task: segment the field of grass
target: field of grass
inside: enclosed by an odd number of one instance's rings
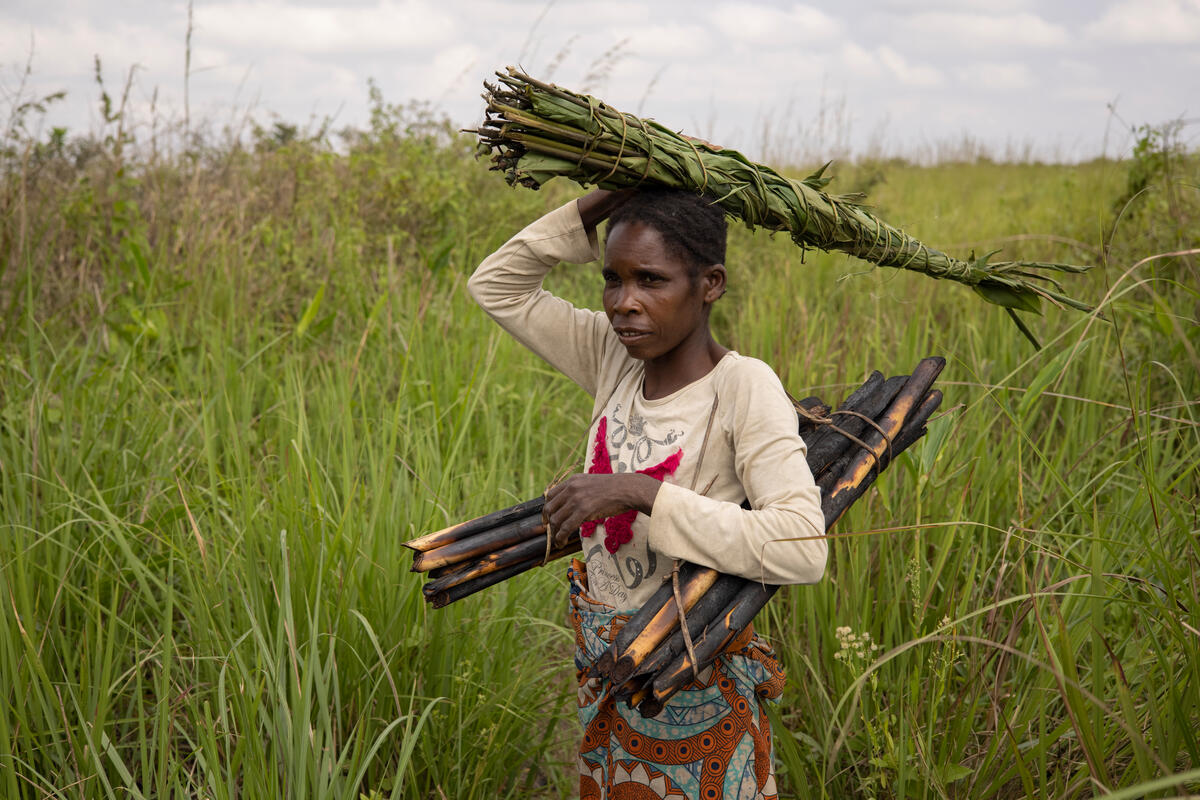
[[[526,222],[579,192],[567,184],[539,193],[511,190],[436,119],[379,104],[371,127],[337,149],[277,126],[248,145],[190,142],[165,152],[111,123],[87,141],[8,134],[0,196],[0,797],[425,798],[563,797],[571,792],[576,731],[562,565],[554,565],[438,612],[426,610],[402,540],[533,495],[582,453],[588,398],[502,334],[467,298],[464,280],[478,260]],[[777,713],[777,751],[784,796],[889,798],[1174,797],[1200,793],[1200,356],[1200,163],[1161,140],[1131,160],[1070,165],[959,163],[917,168],[900,161],[845,165],[833,188],[868,189],[880,215],[938,247],[1098,265],[1069,290],[1100,305],[1104,318],[1053,309],[1032,323],[1045,347],[1036,352],[1001,313],[962,288],[793,247],[786,239],[735,230],[729,250],[731,289],[713,317],[719,341],[773,364],[793,394],[839,399],[872,369],[903,374],[923,355],[945,355],[944,405],[929,432],[838,525],[826,581],[781,592],[759,622],[789,667],[789,686]],[[600,281],[592,268],[558,272],[551,287],[580,303],[596,303]]]

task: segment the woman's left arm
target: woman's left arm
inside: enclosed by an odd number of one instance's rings
[[[678,485],[664,483],[654,499],[649,528],[650,546],[662,554],[715,568],[723,572],[773,584],[815,583],[822,577],[828,556],[818,489],[807,464],[805,446],[797,431],[797,415],[774,371],[760,361],[747,359],[737,375],[718,390],[722,421],[728,426],[735,470],[751,506],[749,511],[732,502],[710,498]],[[702,474],[697,485],[706,485],[706,476]]]

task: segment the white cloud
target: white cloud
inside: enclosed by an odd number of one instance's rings
[[[696,57],[701,58],[714,52],[714,38],[707,28],[694,23],[667,23],[659,24],[639,25],[628,32],[629,47],[631,51],[641,56],[652,57],[657,61],[666,62]]]
[[[202,82],[193,77],[193,106],[199,101],[214,109],[227,108],[233,103],[234,83],[242,96],[242,100],[261,117],[263,113],[277,113],[287,122],[304,123],[313,117],[337,116],[340,124],[346,122],[345,103],[366,100],[366,87],[364,78],[351,68],[302,54],[282,53],[229,71],[225,80]]]
[[[1101,113],[1104,108],[1115,99],[1114,92],[1111,88],[1084,84],[1069,84],[1064,86],[1056,87],[1054,91],[1055,96],[1078,102],[1090,109],[1097,110],[1096,113]]]
[[[31,25],[0,18],[0,50],[10,58],[19,57],[23,62],[33,42],[33,70],[62,75],[80,75],[91,74],[95,55],[100,56],[107,78],[112,78],[111,69],[118,68],[124,73],[133,62],[148,70],[176,69],[183,74],[184,50],[182,34],[177,38],[153,27],[119,21],[106,30],[83,20],[74,20],[65,25]]]
[[[481,66],[481,50],[474,45],[465,43],[452,46],[438,52],[434,58],[420,69],[421,76],[414,81],[415,85],[420,86],[435,98],[445,95],[457,89],[464,89],[468,84],[475,85],[475,80]]]
[[[851,74],[874,80],[880,78],[884,73],[883,68],[878,58],[867,49],[853,42],[846,42],[842,47],[839,56],[843,68]]]
[[[654,5],[634,0],[573,0],[572,2],[551,4],[543,25],[568,23],[576,29],[585,28],[594,28],[601,23],[617,21],[625,25],[663,17]],[[528,28],[547,5],[543,0],[523,6],[510,0],[500,0],[498,4],[504,10],[504,17],[522,29]],[[486,3],[497,4],[497,0],[482,0]]]
[[[1070,37],[1067,28],[1046,21],[1037,15],[1023,12],[1004,15],[972,13],[931,12],[916,14],[905,19],[904,26],[909,33],[924,39],[933,39],[942,44],[971,49],[982,47],[1056,47],[1069,43]]]
[[[1063,58],[1058,61],[1056,69],[1065,78],[1067,82],[1084,84],[1096,80],[1100,73],[1098,65],[1088,61],[1072,58]]]
[[[450,41],[456,28],[453,16],[423,0],[384,1],[370,7],[304,6],[290,5],[279,0],[256,0],[252,2],[201,4],[195,10],[196,35],[223,43],[312,54],[359,53],[418,48],[431,49]]]
[[[1124,44],[1147,44],[1151,43],[1174,44],[1200,43],[1200,0],[1122,0],[1107,8],[1101,18],[1085,26],[1085,35],[1097,41]]]
[[[1018,90],[1032,87],[1036,82],[1035,76],[1029,66],[1021,62],[978,62],[968,65],[962,72],[962,79],[969,86],[995,90]]]
[[[841,22],[813,7],[796,3],[788,9],[779,9],[748,2],[727,2],[719,5],[708,13],[708,18],[719,34],[726,40],[749,45],[784,45],[796,42],[817,42],[829,40],[841,33]]]
[[[957,11],[967,10],[978,10],[993,13],[1023,10],[1034,6],[1034,0],[886,0],[884,7],[922,12],[926,12],[937,9],[945,9]]]
[[[891,72],[900,83],[909,86],[937,86],[943,82],[943,76],[941,72],[933,67],[926,65],[912,64],[900,54],[888,46],[882,46],[876,50],[875,54],[884,67]]]
[[[944,81],[944,75],[935,67],[925,64],[914,64],[894,49],[886,45],[870,50],[851,42],[843,45],[839,54],[840,63],[848,73],[863,78],[872,83],[888,82],[893,79],[904,86],[924,87],[941,85]]]

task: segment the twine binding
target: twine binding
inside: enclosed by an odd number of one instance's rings
[[[692,678],[696,678],[698,661],[688,626],[678,578],[680,561],[676,559],[673,566],[671,576],[673,595],[678,611],[685,647],[688,653],[691,664]],[[719,395],[714,393],[713,404],[711,408],[697,463],[693,476],[690,488],[694,492],[697,483],[719,402]]]

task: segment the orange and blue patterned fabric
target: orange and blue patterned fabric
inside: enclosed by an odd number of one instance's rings
[[[575,667],[578,684],[578,716],[585,732],[578,756],[581,800],[637,800],[663,798],[695,800],[776,800],[771,729],[760,703],[774,701],[781,695],[786,678],[771,649],[756,636],[739,649],[724,654],[670,700],[658,716],[648,719],[614,698],[610,682],[588,673],[633,611],[619,611],[588,596],[585,564],[575,559],[568,571],[570,587],[570,614],[576,637]]]

